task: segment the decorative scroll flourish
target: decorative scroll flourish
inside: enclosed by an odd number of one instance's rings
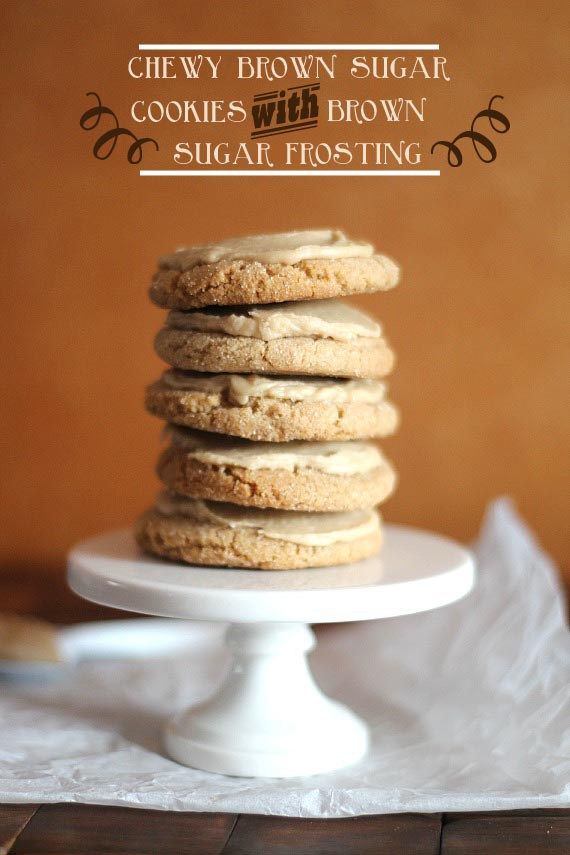
[[[127,151],[127,159],[130,164],[137,164],[141,162],[143,155],[143,146],[147,143],[152,143],[157,151],[159,150],[158,142],[150,137],[139,138],[128,129],[121,127],[115,113],[109,108],[103,105],[97,93],[88,91],[87,96],[94,96],[97,100],[97,105],[90,108],[81,115],[79,122],[82,129],[88,131],[95,129],[104,116],[111,116],[115,126],[102,133],[96,140],[93,147],[93,154],[97,159],[104,160],[110,157],[116,146],[119,137],[124,136],[133,140]]]
[[[507,132],[510,128],[510,123],[506,115],[493,108],[493,102],[497,99],[503,99],[503,95],[495,95],[490,99],[488,107],[476,114],[471,124],[470,129],[459,134],[451,141],[441,140],[434,143],[430,150],[432,155],[437,146],[443,146],[447,148],[447,161],[450,167],[460,167],[463,162],[463,155],[457,143],[463,139],[469,139],[472,143],[476,155],[483,163],[491,163],[497,158],[497,150],[495,144],[485,135],[474,128],[479,119],[488,119],[491,128],[497,133],[502,134]]]

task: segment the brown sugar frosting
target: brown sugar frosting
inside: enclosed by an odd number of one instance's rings
[[[294,264],[310,259],[364,258],[374,256],[374,248],[370,243],[351,240],[341,230],[325,229],[318,229],[232,238],[214,243],[179,249],[174,253],[162,256],[159,262],[160,267],[187,270],[198,265],[216,263],[221,261],[246,260],[268,263]]]

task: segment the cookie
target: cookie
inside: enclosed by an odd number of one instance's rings
[[[372,509],[341,513],[301,513],[292,511],[262,510],[181,497],[166,493],[159,496],[156,505],[139,519],[135,527],[137,541],[143,550],[171,560],[201,565],[274,570],[294,569],[352,563],[374,554],[380,546],[382,537],[379,515]]]
[[[150,288],[150,296],[153,302],[164,308],[192,309],[206,306],[252,304],[321,299],[390,289],[399,282],[399,267],[388,257],[376,254],[371,244],[349,240],[342,232],[324,229],[240,238],[181,250],[161,258]]]
[[[55,663],[61,661],[61,654],[59,649],[57,631],[54,626],[44,621],[29,617],[7,613],[0,615],[0,659],[5,660],[28,662],[34,661]]]
[[[335,300],[322,300],[225,309],[207,309],[203,311],[171,311],[166,325],[155,338],[155,351],[169,364],[178,368],[211,372],[295,374],[365,378],[383,377],[391,371],[394,363],[394,354],[381,334],[381,327],[371,317],[349,305]]]
[[[166,432],[172,444],[164,450],[158,462],[157,474],[170,490],[181,495],[260,508],[305,511],[344,511],[371,507],[385,500],[393,491],[396,479],[394,470],[373,443],[354,441],[331,443],[292,442],[286,443],[255,442],[194,431],[171,425]]]
[[[394,433],[398,423],[398,412],[394,405],[385,399],[385,384],[377,380],[349,380],[324,378],[272,377],[258,375],[218,374],[201,374],[172,369],[163,374],[162,378],[147,389],[146,406],[151,413],[165,420],[203,430],[251,439],[278,442],[294,440],[342,440],[381,437]]]

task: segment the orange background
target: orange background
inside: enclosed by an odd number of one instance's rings
[[[2,320],[2,468],[0,504],[1,562],[61,568],[66,549],[79,538],[130,522],[152,499],[158,485],[152,471],[159,446],[159,424],[142,410],[143,387],[161,370],[151,342],[163,316],[145,297],[156,256],[180,244],[197,243],[238,233],[332,225],[371,241],[403,264],[404,282],[395,292],[358,300],[381,318],[400,359],[390,392],[404,414],[401,432],[384,446],[401,473],[398,494],[385,506],[388,519],[428,527],[465,539],[475,536],[487,501],[498,494],[509,493],[548,549],[563,563],[567,554],[567,346],[566,226],[563,201],[568,127],[564,127],[565,3],[327,2],[323,3],[89,2],[15,2],[3,4],[1,31],[5,42],[3,218],[8,237],[3,259]],[[130,128],[129,108],[134,98],[228,97],[267,89],[257,81],[240,88],[227,76],[213,90],[192,81],[132,81],[126,67],[139,42],[440,42],[452,83],[394,81],[359,89],[348,81],[325,85],[344,97],[429,96],[428,122],[401,130],[406,137],[429,143],[462,131],[495,92],[504,95],[502,106],[513,124],[509,133],[497,138],[498,160],[485,166],[468,151],[461,169],[447,168],[443,154],[426,158],[423,168],[442,168],[441,178],[141,178],[119,150],[107,161],[97,161],[90,152],[95,136],[79,129],[79,116],[91,103],[84,93],[94,89]],[[215,137],[211,128],[139,126],[161,142],[161,158],[145,155],[144,167],[171,167],[169,149],[176,139]],[[348,138],[397,139],[401,129],[345,128]],[[302,139],[323,139],[323,127]]]

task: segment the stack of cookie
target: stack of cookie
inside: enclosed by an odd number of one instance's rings
[[[152,301],[171,312],[156,339],[156,351],[172,367],[147,390],[147,410],[167,422],[166,433],[169,444],[158,462],[158,473],[166,488],[155,504],[136,524],[137,540],[143,549],[164,557],[193,564],[241,568],[288,569],[348,563],[372,555],[381,544],[381,525],[375,506],[390,496],[396,481],[394,470],[371,440],[394,433],[399,413],[387,399],[384,378],[393,366],[394,357],[375,320],[336,298],[349,294],[386,290],[397,284],[400,271],[391,260],[374,252],[372,245],[350,240],[340,231],[318,230],[244,238],[182,250],[161,259],[150,290]]]

